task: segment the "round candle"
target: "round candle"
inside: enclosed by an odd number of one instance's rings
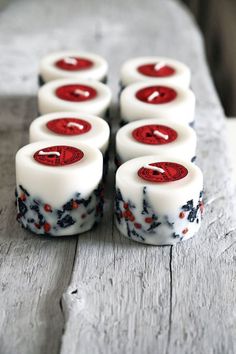
[[[155,82],[158,86],[161,78],[161,82],[168,86],[177,85],[183,88],[188,88],[190,84],[190,80],[191,76],[190,69],[183,63],[173,59],[164,57],[141,57],[137,58],[131,59],[124,63],[121,69],[121,84],[123,88],[131,84],[142,81],[150,81]]]
[[[110,133],[109,125],[105,120],[95,116],[87,114],[70,112],[59,112],[57,113],[52,113],[41,116],[36,119],[31,123],[29,131],[29,139],[31,143],[38,141],[51,140],[55,138],[63,140],[67,139],[67,141],[78,143],[82,142],[99,149],[104,155],[108,148]]]
[[[37,234],[43,234],[55,236],[64,236],[76,234],[89,230],[96,223],[100,220],[102,213],[102,208],[103,204],[101,183],[103,170],[103,160],[101,152],[97,149],[82,143],[74,143],[67,140],[59,140],[55,139],[50,141],[42,141],[30,144],[25,146],[18,151],[16,155],[16,188],[17,218],[23,227]]]
[[[89,113],[95,115],[102,117],[105,117],[109,108],[111,101],[111,91],[107,86],[97,81],[89,80],[61,79],[49,82],[41,87],[38,92],[38,108],[40,113],[43,114],[66,111]]]
[[[195,96],[191,90],[181,88],[177,86],[164,86],[164,83],[160,85],[157,85],[153,82],[144,83],[143,81],[138,83],[135,83],[125,88],[122,92],[120,97],[121,117],[122,121],[125,123],[137,120],[149,118],[167,118],[179,123],[186,124],[193,124],[195,107]]]
[[[116,136],[116,155],[119,165],[133,158],[154,154],[160,157],[161,155],[174,156],[189,161],[193,161],[196,155],[196,147],[197,139],[195,131],[187,125],[179,124],[167,119],[146,119],[132,122],[119,129]]]
[[[106,60],[98,55],[92,53],[88,53],[76,51],[64,51],[50,54],[46,56],[41,60],[40,65],[39,72],[40,78],[42,83],[46,83],[53,80],[66,78],[71,79],[91,79],[100,81],[105,82],[107,77],[108,65]]]
[[[125,236],[139,242],[156,245],[171,245],[183,240],[189,239],[197,232],[200,227],[203,209],[202,197],[203,183],[203,178],[201,170],[195,164],[181,160],[162,156],[162,158],[153,155],[136,158],[128,161],[118,168],[116,175],[116,191],[115,210],[116,224],[121,233]]]

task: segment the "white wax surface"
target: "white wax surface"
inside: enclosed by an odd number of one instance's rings
[[[135,83],[125,88],[122,92],[120,98],[120,103],[121,119],[126,122],[129,122],[142,119],[155,118],[161,118],[170,119],[181,124],[189,124],[194,121],[195,105],[195,95],[191,90],[187,89],[180,88],[179,86],[175,85],[168,86],[176,91],[177,97],[173,100],[167,103],[158,104],[154,104],[148,103],[141,101],[136,97],[136,93],[141,89],[152,86],[156,86],[156,82],[151,81],[149,82],[143,82]],[[165,86],[165,81],[161,79],[158,85]]]
[[[128,124],[119,129],[116,135],[116,151],[121,163],[123,163],[133,158],[154,154],[160,157],[164,154],[170,157],[176,157],[185,160],[190,161],[195,156],[196,152],[196,147],[197,139],[195,131],[193,129],[186,125],[176,123],[168,119],[157,119],[153,119],[139,120]],[[145,144],[138,141],[132,136],[132,132],[137,128],[148,125],[157,125],[155,124],[169,127],[173,129],[177,132],[177,136],[176,140],[166,144],[155,145],[149,144]]]
[[[156,212],[162,214],[174,212],[177,210],[189,200],[193,200],[196,205],[199,198],[199,194],[203,188],[203,178],[201,170],[197,166],[190,162],[175,158],[171,158],[162,156],[161,158],[154,155],[152,156],[146,156],[133,159],[128,161],[119,167],[116,174],[116,188],[119,188],[126,199],[131,201],[141,208],[143,188],[146,186],[149,192],[150,203],[155,208]],[[147,181],[138,176],[137,172],[142,167],[147,164],[155,162],[162,162],[160,161],[169,162],[175,162],[180,164],[187,168],[188,172],[187,176],[179,180],[173,182],[157,183]]]
[[[45,201],[55,208],[59,208],[73,196],[77,192],[81,193],[85,198],[91,194],[96,189],[102,178],[103,168],[103,158],[101,152],[97,149],[82,143],[76,143],[66,140],[59,140],[55,139],[50,141],[42,141],[30,144],[25,146],[18,151],[16,155],[16,182],[17,186],[22,185],[30,194],[30,195]],[[47,166],[37,162],[33,157],[34,153],[41,149],[58,145],[65,145],[75,147],[83,151],[84,155],[82,159],[76,163],[64,166]]]
[[[31,143],[38,141],[57,139],[62,140],[66,140],[70,142],[77,143],[85,143],[91,146],[100,149],[101,153],[105,153],[108,147],[110,134],[110,129],[108,123],[104,119],[94,116],[88,114],[73,112],[59,112],[57,113],[52,113],[41,116],[37,118],[31,123],[29,131],[29,139]],[[61,135],[53,132],[47,127],[47,123],[52,120],[62,118],[75,118],[84,120],[91,124],[91,129],[87,132],[83,134],[75,135]]]
[[[53,80],[66,78],[79,79],[77,80],[84,79],[91,79],[95,80],[102,81],[106,78],[108,69],[108,65],[106,60],[100,56],[96,54],[84,52],[76,51],[62,51],[60,52],[52,53],[46,56],[42,59],[40,63],[39,72],[41,76],[45,83]],[[59,69],[55,64],[58,60],[70,57],[75,57],[88,59],[94,63],[92,67],[82,70],[72,71]]]
[[[191,76],[190,69],[183,63],[173,59],[165,57],[159,57],[151,56],[149,57],[143,57],[133,58],[127,61],[122,65],[121,72],[121,85],[125,87],[136,82],[144,81],[146,82],[151,81],[159,84],[160,81],[165,83],[167,86],[178,85],[183,88],[188,88],[190,84],[190,80]],[[171,67],[176,70],[173,75],[164,77],[152,77],[144,75],[137,70],[138,67],[145,64],[152,64],[155,63],[162,63]]]
[[[105,85],[100,82],[92,80],[88,80],[66,79],[58,79],[50,82],[44,85],[39,89],[38,94],[38,109],[41,115],[49,113],[69,111],[74,112],[87,113],[101,117],[105,117],[108,108],[109,108],[111,101],[111,90]],[[66,85],[74,85],[77,84],[86,85],[91,87],[97,91],[97,96],[92,99],[86,101],[78,102],[67,101],[61,99],[55,95],[55,91],[60,87]]]

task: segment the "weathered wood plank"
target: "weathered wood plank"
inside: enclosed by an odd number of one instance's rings
[[[0,306],[4,315],[0,319],[1,349],[4,353],[58,353],[64,321],[59,304],[63,291],[62,310],[65,317],[65,331],[62,340],[61,353],[191,353],[232,353],[236,351],[234,339],[235,324],[233,283],[235,278],[234,267],[235,229],[236,219],[233,213],[235,205],[228,169],[223,113],[214,89],[205,61],[201,38],[191,19],[178,3],[170,0],[147,0],[144,5],[142,1],[111,2],[90,0],[67,1],[67,9],[72,9],[70,19],[65,14],[65,3],[61,1],[23,1],[13,3],[0,14],[0,51],[7,54],[0,56],[0,92],[2,96],[0,117],[2,177],[1,181],[2,207],[0,235],[1,259],[0,277],[2,285],[0,292]],[[112,210],[112,190],[107,191],[107,201],[104,221],[96,230],[79,237],[78,244],[76,238],[56,240],[43,239],[22,231],[13,219],[14,212],[13,201],[9,196],[14,187],[13,156],[15,150],[27,141],[26,127],[36,114],[34,97],[37,87],[36,73],[39,57],[52,50],[77,47],[97,52],[105,56],[110,62],[110,84],[116,98],[119,67],[124,60],[130,57],[149,54],[168,55],[184,61],[191,66],[193,73],[192,86],[197,95],[197,132],[199,137],[198,162],[203,169],[206,183],[206,216],[200,233],[195,239],[174,247],[155,248],[132,243],[120,236],[113,225]],[[70,285],[65,292],[72,270],[75,255],[75,261]],[[111,170],[107,185],[113,186]],[[116,122],[117,113],[114,108],[113,117]]]
[[[63,317],[60,307],[60,298],[69,281],[73,264],[76,241],[75,237],[69,240],[62,239],[59,241],[37,237],[23,230],[15,220],[14,191],[15,186],[14,159],[15,151],[21,146],[26,143],[28,138],[26,129],[29,123],[29,118],[35,115],[35,99],[31,97],[8,97],[0,99],[1,107],[0,117],[1,125],[0,151],[1,177],[0,254],[0,306],[1,310],[0,323],[0,353],[52,353],[57,352],[60,346],[60,340],[63,327]]]
[[[176,247],[160,249],[132,244],[125,240],[121,240],[117,231],[113,229],[112,239],[115,249],[113,257],[122,257],[119,263],[119,270],[110,267],[111,238],[103,235],[100,242],[104,242],[102,249],[101,263],[97,264],[97,256],[91,250],[91,259],[86,238],[80,238],[77,251],[77,258],[70,287],[64,297],[64,307],[67,315],[66,330],[63,339],[62,353],[85,353],[90,350],[96,353],[151,353],[155,352],[180,353],[226,353],[234,351],[233,335],[235,328],[235,320],[231,314],[234,303],[233,278],[233,257],[226,252],[233,252],[235,235],[234,229],[235,216],[230,214],[235,207],[229,173],[224,167],[229,166],[225,145],[223,113],[213,86],[206,64],[200,35],[187,15],[172,2],[154,2],[151,7],[144,8],[136,2],[135,19],[129,22],[128,17],[133,15],[129,12],[121,17],[125,28],[126,45],[121,40],[117,43],[123,52],[117,54],[119,58],[134,56],[143,53],[160,53],[180,58],[191,66],[193,73],[192,87],[197,96],[197,131],[199,136],[198,161],[204,172],[207,205],[205,220],[198,238]],[[87,262],[96,261],[94,265],[89,264],[85,273],[83,256],[88,253]],[[140,271],[148,286],[143,286],[136,280]],[[97,270],[97,277],[91,279],[89,275],[92,269]],[[124,307],[127,313],[124,321],[121,315]],[[157,15],[159,20],[155,22],[155,30],[152,25]],[[130,295],[121,296],[126,290]],[[110,26],[117,26],[118,20]],[[218,156],[225,157],[220,162]],[[221,249],[225,256],[220,256]],[[159,297],[165,301],[158,302]],[[228,287],[223,286],[225,280]],[[220,168],[221,174],[216,173]],[[170,38],[173,40],[169,46]],[[144,22],[139,22],[142,17]]]
[[[169,247],[163,248],[158,250],[132,243],[120,236],[116,230],[110,226],[112,218],[113,202],[111,197],[113,193],[107,196],[108,201],[103,224],[99,229],[97,234],[93,233],[80,237],[79,239],[72,281],[63,298],[62,306],[66,316],[66,323],[65,334],[63,338],[62,353],[86,353],[90,352],[101,353],[132,353],[134,347],[139,344],[138,352],[143,353],[153,352],[154,345],[157,352],[162,352],[166,347],[169,322],[169,304],[170,298],[169,293],[170,289],[169,282]]]

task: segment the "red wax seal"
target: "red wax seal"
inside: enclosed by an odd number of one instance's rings
[[[97,94],[97,91],[93,88],[89,86],[85,85],[76,84],[73,84],[69,85],[65,85],[58,88],[57,88],[55,93],[57,97],[63,100],[75,102],[83,102],[95,98]]]
[[[144,125],[146,126],[141,126],[132,131],[132,135],[135,140],[139,142],[144,144],[157,145],[167,144],[172,142],[175,141],[178,135],[176,131],[173,129],[167,126],[161,125]]]
[[[48,129],[57,134],[64,135],[80,135],[88,132],[91,128],[91,124],[88,122],[84,120],[75,118],[57,118],[59,119],[55,119],[48,121],[46,125]]]
[[[90,69],[94,64],[91,60],[84,58],[76,57],[68,56],[70,57],[63,58],[55,62],[55,66],[59,68],[60,69],[68,71],[77,71]]]
[[[150,64],[146,64],[142,65],[137,68],[138,72],[146,76],[153,77],[166,77],[174,75],[175,71],[176,70],[172,67],[168,65],[158,66],[159,63],[152,63]]]
[[[162,104],[167,103],[172,101],[176,98],[177,94],[175,90],[171,88],[164,86],[150,86],[139,90],[136,94],[136,98],[143,102],[151,104]]]
[[[188,170],[183,166],[177,163],[169,162],[154,162],[156,163],[151,163],[147,165],[151,167],[149,169],[146,165],[146,167],[141,167],[138,171],[138,176],[147,181],[152,182],[160,183],[177,181],[183,178],[188,174]],[[152,169],[152,166],[157,167],[163,171],[157,171],[159,170]]]
[[[33,157],[38,162],[45,165],[50,166],[63,166],[75,163],[79,161],[83,158],[84,154],[82,151],[74,147],[61,145],[62,146],[53,146],[45,148],[42,149],[36,152]]]

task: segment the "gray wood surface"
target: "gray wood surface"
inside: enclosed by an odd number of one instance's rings
[[[0,14],[0,156],[1,168],[0,261],[0,353],[8,354],[99,353],[161,353],[198,353],[236,353],[235,262],[235,239],[236,231],[235,198],[231,179],[225,131],[224,115],[210,77],[206,63],[202,39],[191,18],[181,5],[173,0],[79,1],[20,0],[11,2]],[[121,236],[113,226],[112,205],[114,172],[111,167],[107,185],[105,217],[102,224],[95,230],[79,237],[55,239],[34,236],[20,228],[15,220],[14,197],[14,154],[19,147],[27,143],[27,131],[30,121],[36,117],[37,68],[40,57],[52,50],[75,48],[97,52],[105,56],[110,62],[109,83],[114,92],[113,121],[115,130],[117,118],[117,100],[119,67],[123,61],[130,57],[152,54],[172,56],[187,63],[193,71],[192,87],[197,96],[196,128],[199,140],[198,149],[198,163],[204,171],[206,210],[201,232],[193,239],[173,247],[149,247],[130,242]]]

